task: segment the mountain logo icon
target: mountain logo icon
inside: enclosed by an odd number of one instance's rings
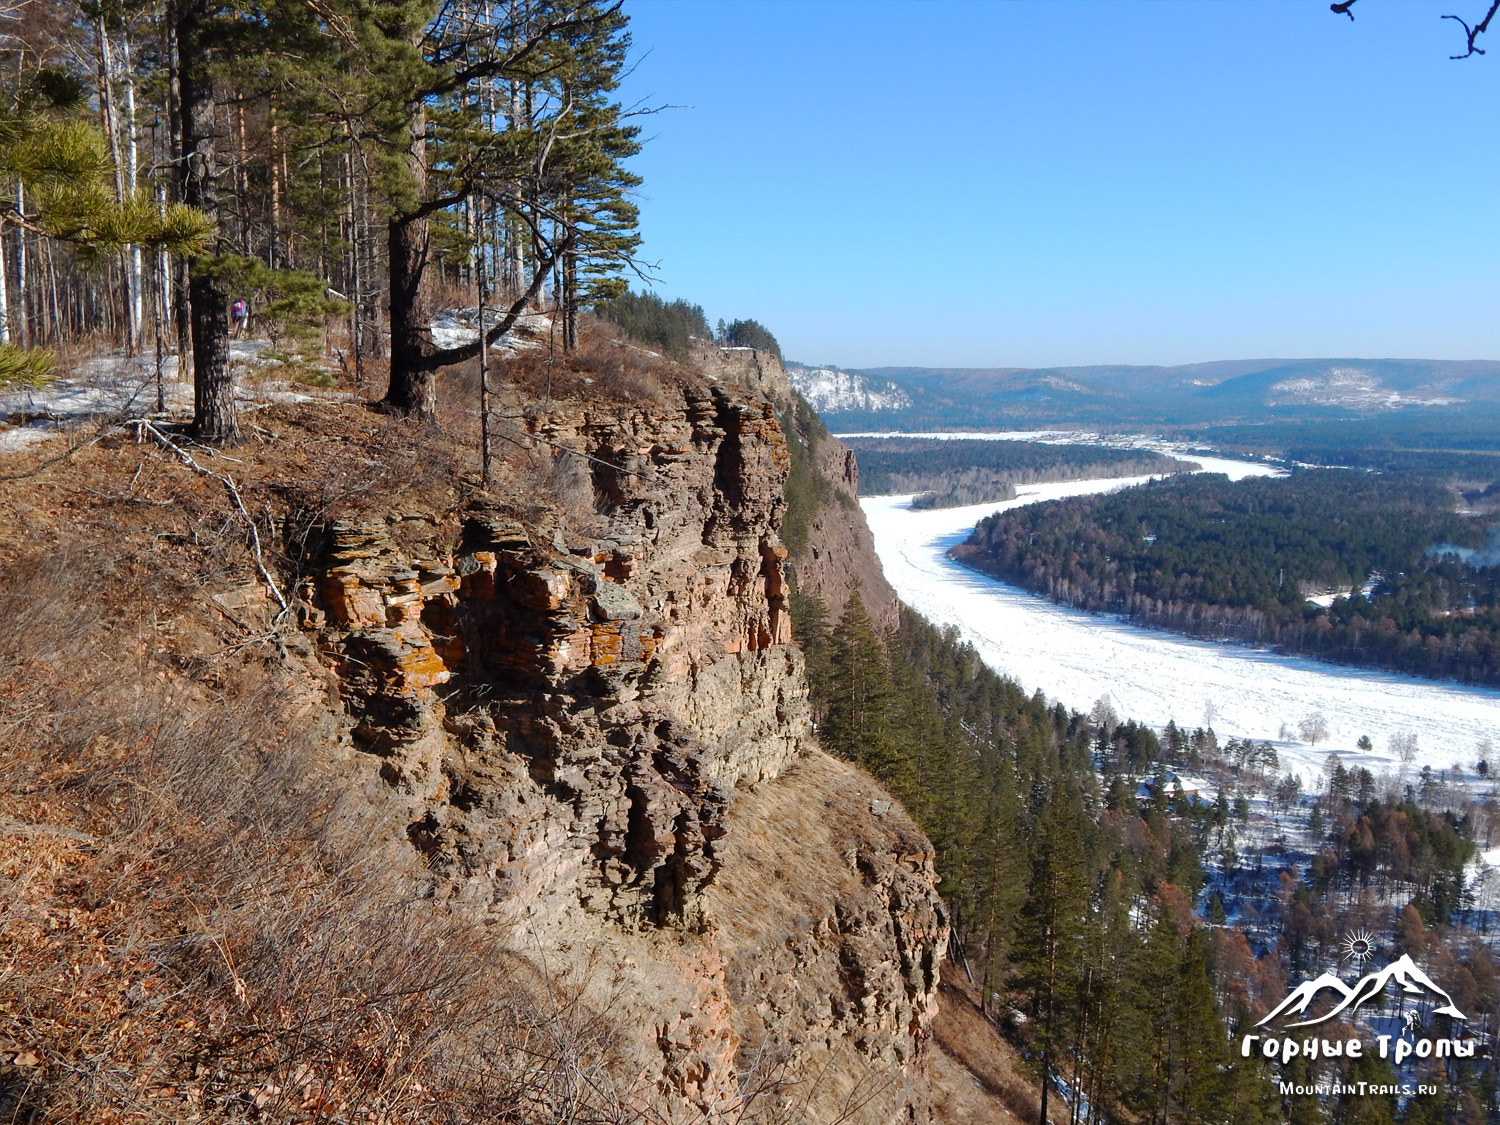
[[[1433,1012],[1464,1021],[1468,1020],[1448,994],[1434,982],[1414,963],[1407,954],[1384,968],[1367,974],[1350,986],[1329,972],[1297,986],[1283,1001],[1255,1026],[1263,1026],[1281,1017],[1305,1015],[1319,999],[1327,995],[1335,1000],[1334,1006],[1323,1015],[1286,1024],[1287,1028],[1309,1026],[1325,1022],[1346,1011],[1351,1012],[1383,993],[1388,984],[1395,982],[1403,994],[1410,997],[1428,996],[1443,1001]]]

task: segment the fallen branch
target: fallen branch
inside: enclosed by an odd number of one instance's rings
[[[257,525],[245,507],[238,489],[228,474],[217,474],[200,465],[188,452],[172,441],[147,419],[136,419],[130,423],[136,426],[138,443],[147,435],[173,454],[194,472],[217,482],[225,489],[238,513],[247,525],[257,571],[279,606],[278,620],[289,611],[289,604],[265,564]]]
[[[0,836],[29,836],[52,835],[91,845],[99,843],[97,836],[88,833],[56,825],[25,823],[0,817]]]

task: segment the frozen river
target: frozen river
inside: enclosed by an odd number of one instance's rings
[[[1500,745],[1500,691],[1422,680],[1283,655],[1245,646],[1203,641],[1130,625],[1119,617],[1069,609],[965,568],[945,557],[948,548],[964,540],[977,520],[993,512],[1039,501],[1117,489],[1148,478],[1127,478],[1025,486],[1013,502],[914,512],[907,496],[867,498],[861,501],[886,575],[904,602],[938,625],[955,625],[991,668],[1072,708],[1087,712],[1098,699],[1107,698],[1119,715],[1162,727],[1170,720],[1194,728],[1209,718],[1219,735],[1266,739],[1277,743],[1284,764],[1311,782],[1331,749],[1349,766],[1363,765],[1377,773],[1396,771],[1401,764],[1387,750],[1392,734],[1415,732],[1419,748],[1414,765],[1446,768],[1459,761],[1472,771],[1483,739]],[[1275,473],[1269,466],[1171,451],[1201,463],[1205,471],[1226,472],[1235,478]],[[1281,736],[1315,712],[1325,716],[1330,734],[1320,745],[1303,747]],[[1374,740],[1374,753],[1362,755],[1354,746],[1361,734]]]

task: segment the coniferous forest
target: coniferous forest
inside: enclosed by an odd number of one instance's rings
[[[1116,714],[1103,700],[1087,715],[1070,711],[988,669],[970,646],[903,607],[895,634],[880,636],[857,598],[835,622],[817,599],[798,593],[792,603],[823,745],[870,770],[908,805],[933,841],[945,896],[953,911],[957,965],[974,978],[991,1017],[1022,1047],[1037,1078],[1047,1073],[1073,1120],[1308,1122],[1481,1120],[1496,1109],[1495,1085],[1486,1065],[1449,1066],[1449,1085],[1438,1100],[1348,1093],[1324,1100],[1279,1095],[1276,1081],[1394,1083],[1395,1071],[1383,1059],[1291,1060],[1278,1066],[1239,1056],[1235,1045],[1296,981],[1339,955],[1339,941],[1352,925],[1394,929],[1400,950],[1426,960],[1449,990],[1486,1012],[1500,999],[1500,979],[1488,947],[1475,932],[1465,866],[1489,833],[1430,768],[1402,792],[1331,757],[1321,794],[1307,795],[1294,773],[1281,774],[1272,745],[1218,736],[1211,728],[1154,730]],[[786,426],[793,457],[789,525],[821,496],[809,466],[826,432],[801,402]],[[1371,553],[1408,517],[1422,520],[1413,539],[1456,531],[1450,518],[1430,516],[1431,491],[1424,484],[1370,506],[1397,509],[1385,533],[1361,519]],[[1284,842],[1248,847],[1251,800],[1260,796],[1285,826],[1305,822],[1312,853],[1304,856]],[[1349,507],[1348,474],[1308,474],[1310,527]],[[1195,485],[1217,495],[1222,479],[1180,477],[1116,497]],[[1182,793],[1178,773],[1213,779],[1218,798]],[[1308,539],[1306,558],[1328,564],[1328,554]]]
[[[1185,462],[1153,451],[1033,442],[892,437],[850,439],[849,443],[859,454],[861,491],[865,496],[919,492],[912,505],[919,508],[941,508],[1014,499],[1016,486],[1048,481],[1169,473],[1189,467]]]
[[[1455,494],[1431,480],[1337,470],[1297,471],[1287,479],[1254,478],[1235,482],[1213,475],[1176,478],[1106,495],[1029,506],[986,517],[954,555],[964,562],[1063,603],[1091,610],[1121,612],[1140,622],[1205,636],[1269,644],[1342,662],[1373,665],[1425,676],[1495,684],[1500,676],[1500,567],[1467,565],[1456,551],[1481,551],[1490,540],[1484,522],[1454,514]],[[1306,600],[1325,591],[1349,593],[1325,607]]]
[[[435,0],[178,0],[82,4],[35,0],[7,12],[0,72],[0,386],[40,384],[98,352],[176,364],[195,389],[189,438],[205,450],[252,439],[234,390],[231,340],[251,331],[292,381],[348,387],[398,419],[436,422],[439,374],[476,362],[550,300],[545,385],[550,395],[589,311],[662,361],[688,358],[697,339],[781,355],[775,335],[754,319],[710,324],[702,306],[628,288],[647,275],[632,195],[644,113],[617,99],[632,47],[625,12],[602,0],[440,3]],[[1271,1062],[1234,1056],[1236,1038],[1332,952],[1351,919],[1393,933],[1399,950],[1431,959],[1434,974],[1491,1038],[1500,985],[1465,871],[1500,821],[1462,803],[1430,768],[1394,787],[1333,760],[1312,802],[1270,748],[1201,729],[1153,731],[1101,703],[1084,715],[989,670],[972,648],[903,607],[894,633],[879,633],[857,595],[838,616],[794,586],[790,606],[821,745],[872,774],[906,805],[931,841],[953,925],[951,968],[972,982],[985,1014],[1022,1053],[1046,1120],[1190,1123],[1495,1121],[1500,1097],[1488,1066],[1450,1062],[1439,1098],[1403,1103],[1381,1094],[1283,1099],[1273,1079],[1392,1083],[1396,1072],[1376,1058]],[[1486,549],[1484,524],[1455,515],[1452,492],[1431,474],[1382,475],[1326,470],[1235,483],[1205,474],[1007,512],[983,521],[961,553],[963,561],[1060,601],[1205,635],[1274,644],[1325,658],[1488,684],[1500,683],[1500,567],[1475,568],[1436,548]],[[927,492],[930,506],[996,500],[1033,481],[1178,472],[1185,463],[1145,451],[1026,443],[903,440],[859,445],[864,492]],[[808,553],[820,505],[857,506],[818,471],[826,428],[799,399],[781,417],[791,465],[781,535],[794,563]],[[1308,852],[1241,847],[1251,801],[1263,797]],[[473,307],[478,334],[459,343],[433,335],[435,313]],[[1485,455],[1465,452],[1445,467],[1483,476]],[[1216,801],[1183,787],[1189,770],[1214,782]],[[1352,591],[1324,608],[1306,599],[1327,589]],[[7,1041],[0,1081],[22,1065]],[[1410,469],[1403,450],[1369,465]],[[484,478],[489,483],[488,398],[484,399]],[[249,1101],[235,1120],[269,1120]]]
[[[201,440],[230,444],[241,437],[230,376],[231,304],[282,348],[294,369],[327,343],[348,375],[384,387],[383,403],[393,413],[433,417],[436,373],[479,356],[481,341],[442,345],[429,332],[434,299],[462,307],[489,304],[485,335],[491,344],[511,329],[545,289],[556,295],[560,347],[575,348],[580,310],[623,293],[639,239],[630,192],[640,181],[623,163],[639,150],[637,115],[613,98],[631,44],[620,6],[594,2],[441,5],[421,2],[244,4],[177,0],[163,5],[31,3],[18,8],[8,39],[0,130],[0,168],[14,204],[0,219],[0,347],[11,378],[45,378],[57,349],[102,336],[133,353],[178,355],[195,380],[195,432]]]

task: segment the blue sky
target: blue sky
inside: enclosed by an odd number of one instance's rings
[[[1330,12],[1326,0],[1073,0],[956,3],[626,0],[638,62],[623,92],[628,100],[681,105],[646,121],[647,149],[637,158],[645,258],[659,263],[657,292],[702,303],[710,318],[755,317],[774,331],[789,358],[852,367],[884,365],[1028,366],[1314,356],[1500,358],[1500,100],[1500,28],[1488,56],[1450,62],[1463,34],[1443,13],[1483,15],[1483,0],[1359,0],[1354,23]]]

